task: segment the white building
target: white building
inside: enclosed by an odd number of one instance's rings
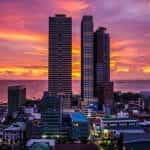
[[[17,122],[15,123],[14,123],[8,127],[4,129],[3,136],[3,140],[4,140],[6,144],[18,144],[22,143],[24,139],[24,135],[26,127],[26,124],[23,122]]]
[[[100,125],[101,129],[106,129],[120,133],[144,133],[144,129],[139,126],[139,121],[135,119],[127,118],[119,118],[116,117],[112,118],[101,118],[100,121]]]

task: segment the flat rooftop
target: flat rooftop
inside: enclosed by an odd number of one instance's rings
[[[104,117],[106,118],[102,118],[103,121],[114,122],[137,122],[138,120],[130,118],[108,118]]]
[[[137,133],[133,134],[130,134],[127,133],[123,134],[124,139],[124,143],[132,143],[145,142],[149,142],[150,144],[150,134],[149,133],[135,134]]]
[[[11,124],[7,129],[6,127],[5,131],[14,131],[25,130],[25,123],[23,122],[18,122]]]
[[[8,89],[11,90],[12,90],[25,89],[25,86],[23,85],[17,85],[13,86],[8,86]]]
[[[69,114],[73,122],[88,122],[88,119],[86,118],[87,117],[82,114],[83,113],[77,112],[70,112]]]

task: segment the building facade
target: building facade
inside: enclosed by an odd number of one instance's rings
[[[61,135],[62,119],[62,103],[60,98],[53,96],[48,96],[48,97],[43,99],[41,102],[40,108],[41,110],[41,120],[40,124],[41,132],[43,138],[53,138],[51,137],[55,138],[59,137]]]
[[[3,142],[6,144],[10,144],[11,146],[15,145],[19,145],[23,144],[25,137],[26,124],[23,122],[15,122],[17,123],[12,123],[9,127],[5,128],[3,132]]]
[[[105,110],[109,107],[112,107],[113,101],[113,82],[110,81],[110,39],[109,35],[106,31],[106,28],[102,27],[99,27],[94,34],[94,96],[97,97],[98,97],[100,104],[99,102],[101,109],[103,104],[104,105],[108,107]]]
[[[82,100],[89,102],[93,97],[93,90],[94,86],[93,82],[94,78],[93,73],[94,73],[93,66],[93,58],[94,54],[93,43],[93,17],[91,16],[83,16],[81,23],[81,96]]]
[[[50,17],[49,20],[49,55],[48,80],[48,90],[50,95],[56,95],[63,94],[68,95],[72,94],[72,18],[68,17],[67,17],[64,15],[57,15],[54,17]]]
[[[69,133],[70,133],[70,137],[73,139],[79,140],[80,139],[88,139],[89,135],[89,124],[88,120],[82,113],[78,112],[73,112],[68,115],[70,115],[71,125],[71,129]]]
[[[26,97],[26,88],[22,86],[12,86],[8,87],[8,115],[11,116],[17,111],[18,111],[19,107],[23,105],[25,103]]]
[[[109,82],[110,80],[110,38],[108,33],[106,33],[106,28],[102,27],[101,27],[99,28],[98,28],[94,34],[94,70],[95,74],[94,81],[96,85],[100,85],[102,81],[103,82]]]

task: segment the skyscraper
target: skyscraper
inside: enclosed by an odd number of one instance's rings
[[[110,81],[110,41],[109,34],[105,32],[107,28],[101,27],[97,30],[96,31],[94,35],[94,66],[95,70],[94,68],[95,75],[94,80],[97,86],[98,85],[102,83],[100,82],[105,82]]]
[[[110,38],[108,33],[106,33],[106,28],[102,27],[99,27],[94,34],[94,96],[98,97],[102,105],[103,104],[108,105],[112,105],[113,86],[113,84],[110,80]]]
[[[49,69],[48,78],[48,90],[50,95],[60,95],[58,94],[71,95],[72,93],[72,18],[68,17],[67,17],[64,15],[57,15],[54,17],[50,17],[49,20],[49,64],[48,71]]]
[[[11,116],[12,116],[14,112],[18,111],[19,107],[23,105],[25,103],[26,97],[26,88],[22,86],[11,86],[9,87],[8,88],[8,115]]]
[[[94,89],[93,82],[94,75],[93,68],[93,58],[94,54],[93,43],[93,17],[91,16],[83,16],[81,23],[81,94],[82,100],[89,102],[93,97],[93,87]]]

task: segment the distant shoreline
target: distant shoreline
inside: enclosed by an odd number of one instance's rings
[[[48,84],[47,80],[42,80],[44,79],[38,80],[32,80],[34,79],[28,80],[30,79],[22,80],[6,80],[0,79],[0,98],[1,102],[7,100],[7,98],[8,86],[17,85],[24,85],[27,89],[27,98],[32,99],[33,97],[37,98],[37,99],[42,97],[44,91],[47,91]],[[139,80],[135,79],[137,80],[114,80],[114,90],[115,92],[119,91],[124,92],[130,92],[134,93],[145,92],[149,92],[150,90],[150,80]],[[73,80],[72,83],[73,94],[80,94],[80,80]]]
[[[48,78],[47,80],[45,79],[15,79],[17,80],[13,79],[0,79],[0,81],[48,81]],[[150,81],[150,79],[133,79],[135,80],[131,79],[120,79],[122,80],[116,79],[118,80],[110,80],[114,82],[123,81],[125,82],[130,81]],[[74,81],[81,81],[79,80],[71,80]]]

